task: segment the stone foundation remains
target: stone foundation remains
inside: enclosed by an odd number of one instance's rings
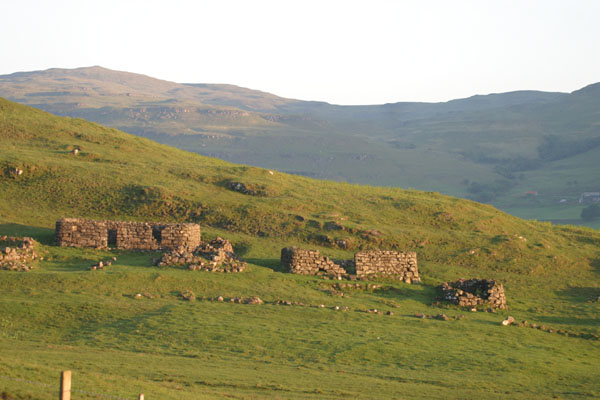
[[[232,244],[227,240],[218,237],[208,243],[202,242],[196,249],[186,251],[176,250],[163,254],[162,258],[155,264],[159,266],[187,265],[190,270],[202,270],[216,272],[240,272],[246,269],[246,263],[238,258],[234,253]]]
[[[281,264],[292,273],[311,275],[324,274],[335,277],[344,277],[349,275],[345,267],[356,269],[356,278],[366,278],[370,276],[379,277],[391,277],[403,280],[407,283],[420,282],[417,264],[417,256],[415,252],[403,253],[392,251],[368,251],[356,253],[353,261],[349,260],[335,262],[323,256],[316,250],[308,250],[291,247],[282,249],[281,254]]]
[[[498,308],[502,309],[506,307],[506,300],[504,288],[502,284],[494,280],[478,279],[461,279],[452,283],[445,282],[439,287],[442,291],[442,299],[463,307],[475,307],[489,302],[490,308]]]
[[[28,264],[33,261],[38,257],[34,248],[36,241],[30,237],[18,237],[0,236],[0,270],[21,271],[29,271],[32,267]]]
[[[281,249],[281,262],[284,267],[288,269],[291,273],[307,275],[316,275],[320,273],[336,277],[339,277],[347,275],[346,270],[328,258],[322,256],[318,250],[307,250],[294,247],[290,247]]]
[[[354,259],[357,277],[373,276],[382,277],[393,277],[403,280],[407,283],[420,282],[417,263],[417,254],[414,252],[403,253],[394,251],[387,251],[375,250],[356,253]]]
[[[112,247],[120,249],[137,250],[152,250],[167,249],[183,251],[196,249],[201,243],[200,225],[189,223],[158,224],[141,222],[102,221],[72,218],[65,218],[56,222],[55,240],[57,245],[64,246],[105,248]]]

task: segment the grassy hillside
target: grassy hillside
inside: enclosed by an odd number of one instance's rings
[[[44,258],[31,273],[0,272],[0,384],[7,397],[42,399],[54,396],[58,370],[74,369],[75,390],[129,398],[142,391],[149,398],[174,399],[223,398],[541,398],[595,398],[600,394],[599,363],[598,283],[600,234],[596,230],[520,220],[489,206],[432,193],[327,182],[224,162],[176,149],[78,119],[60,117],[0,99],[0,234],[30,234],[41,242],[39,249]],[[237,252],[250,262],[247,273],[219,274],[150,266],[154,254],[52,247],[53,221],[64,216],[160,221],[174,220],[200,222],[205,237],[224,236],[232,240]],[[343,258],[362,248],[392,248],[418,251],[422,286],[382,280],[380,290],[339,289],[334,281],[285,274],[279,265],[279,249],[291,244],[319,248],[326,255]],[[496,278],[505,284],[510,310],[495,313],[471,312],[437,303],[436,284],[461,277]],[[267,303],[259,307],[212,300],[219,295],[225,298],[259,296]],[[544,326],[544,330],[521,326],[502,327],[498,324],[507,315]],[[94,261],[117,255],[118,263],[103,271],[86,271]],[[227,182],[242,182],[257,193],[250,195],[228,190]],[[448,314],[450,322],[415,318],[414,313]],[[199,300],[185,303],[179,294],[191,289]],[[389,316],[365,312],[373,308],[394,313]],[[293,306],[275,305],[277,299],[295,302]],[[351,244],[351,249],[338,248],[340,238]],[[336,311],[333,306],[348,307],[348,311]],[[76,156],[69,152],[76,147],[82,151]],[[136,292],[149,295],[135,300]]]
[[[142,75],[92,67],[71,70],[55,69],[0,76],[0,95],[57,114],[91,120],[169,145],[234,162],[259,166],[316,178],[376,185],[431,190],[492,204],[512,214],[534,219],[583,224],[579,217],[583,207],[576,202],[581,192],[600,191],[600,182],[593,166],[579,160],[583,158],[594,159],[600,157],[600,140],[598,108],[600,95],[596,84],[570,94],[524,91],[478,96],[441,103],[401,103],[367,106],[340,106],[319,102],[298,101],[231,85],[203,84],[182,84],[158,80]],[[533,203],[524,193],[537,190],[538,195]],[[593,221],[589,225],[600,229],[600,221]]]

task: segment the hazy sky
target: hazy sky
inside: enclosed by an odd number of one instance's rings
[[[479,94],[525,89],[569,92],[600,80],[600,0],[532,1],[523,0],[473,1],[381,1],[287,0],[205,1],[153,0],[49,1],[18,0],[2,2],[0,21],[0,74],[57,67],[71,68],[98,65],[113,69],[136,72],[171,81],[197,83],[229,83],[273,93],[281,96],[309,100],[321,100],[339,104],[370,104],[403,101],[442,101]]]

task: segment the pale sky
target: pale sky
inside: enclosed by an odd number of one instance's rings
[[[474,95],[525,89],[569,92],[600,80],[600,0],[584,0],[413,1],[373,0],[231,1],[75,0],[2,1],[0,19],[0,74],[60,67],[69,68],[98,65],[113,69],[140,73],[166,80],[190,83],[227,83],[265,91],[285,97],[343,104],[377,104],[402,101],[442,101]]]

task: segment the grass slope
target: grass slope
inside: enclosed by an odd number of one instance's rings
[[[594,167],[581,158],[598,159],[600,152],[598,126],[599,84],[592,85],[570,94],[524,91],[478,96],[441,103],[402,103],[368,106],[342,106],[280,98],[271,94],[228,85],[182,84],[155,79],[142,75],[92,67],[71,70],[55,69],[0,76],[0,95],[56,114],[87,119],[190,151],[248,165],[255,165],[323,179],[430,190],[490,203],[512,214],[524,217],[561,222],[583,223],[578,217],[582,207],[575,201],[582,192],[599,191],[600,183]],[[558,138],[549,149],[561,151],[539,152],[538,148],[552,136]],[[524,192],[538,191],[537,201],[532,203]],[[588,225],[600,229],[600,220]],[[559,169],[565,162],[569,167]]]
[[[36,236],[44,257],[30,273],[0,272],[0,385],[8,397],[42,399],[53,396],[59,369],[74,369],[75,390],[132,398],[141,391],[149,398],[174,399],[221,398],[549,398],[596,398],[600,393],[597,365],[600,360],[598,308],[598,283],[600,234],[595,230],[519,220],[489,206],[436,194],[320,181],[233,164],[185,152],[81,120],[57,117],[0,99],[0,163],[0,233]],[[52,247],[53,221],[63,216],[147,220],[195,221],[202,224],[205,237],[227,236],[250,263],[249,271],[238,274],[195,273],[181,269],[150,267],[153,254]],[[293,244],[319,248],[328,256],[348,256],[357,249],[382,247],[418,251],[423,286],[382,280],[380,290],[345,290],[343,298],[336,294],[331,281],[282,273],[278,260],[281,247]],[[464,319],[445,321],[415,319],[413,313],[460,315],[466,311],[435,304],[437,283],[460,277],[490,277],[504,281],[511,309],[498,313],[466,313]],[[562,335],[524,327],[501,327],[498,322],[507,315],[563,331]],[[255,306],[210,301],[218,295],[228,297],[260,296],[268,304]],[[85,269],[96,260],[115,255],[119,261],[108,270],[91,272]],[[256,197],[227,190],[229,181],[242,182],[258,192]],[[192,289],[199,300],[185,303],[178,294]],[[304,306],[277,306],[275,300],[300,301]],[[338,238],[353,244],[349,252],[334,245]],[[371,308],[395,312],[392,316],[365,313]],[[150,293],[152,298],[134,299],[134,293]],[[68,152],[76,145],[83,150],[75,157]],[[348,312],[334,311],[336,305],[350,307]],[[15,167],[25,171],[19,177],[12,172]]]

